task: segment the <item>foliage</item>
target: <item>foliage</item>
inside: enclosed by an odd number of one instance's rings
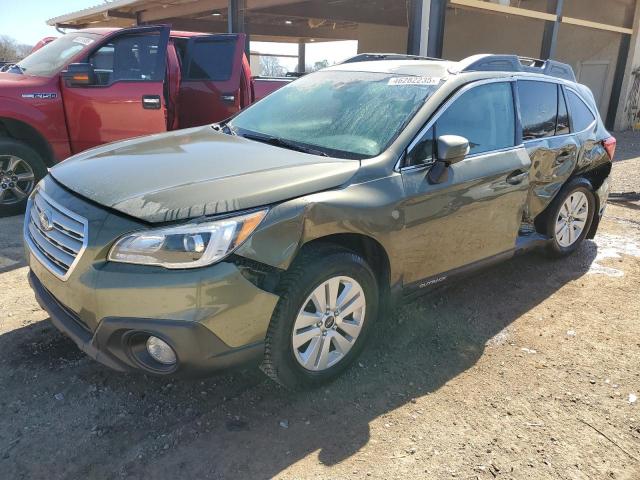
[[[14,38],[4,35],[0,35],[0,61],[12,62],[16,62],[27,56],[31,52],[32,46],[17,43]]]
[[[287,71],[285,67],[281,65],[279,59],[274,56],[260,56],[261,70],[261,75],[268,77],[281,77],[286,75]]]

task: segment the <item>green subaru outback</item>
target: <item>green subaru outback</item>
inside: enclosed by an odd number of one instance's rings
[[[576,83],[572,68],[557,62],[532,61],[504,55],[478,55],[459,62],[365,55],[295,81],[224,123],[119,142],[87,151],[53,168],[30,197],[24,228],[31,283],[39,302],[55,324],[93,358],[118,371],[138,370],[161,375],[208,372],[255,360],[270,377],[289,387],[305,387],[332,379],[353,362],[363,348],[380,313],[393,304],[466,273],[533,248],[544,248],[559,257],[572,253],[585,238],[593,238],[605,207],[615,139],[605,130],[589,89]]]

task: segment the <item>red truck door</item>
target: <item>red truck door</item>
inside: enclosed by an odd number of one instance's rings
[[[246,73],[243,67],[245,40],[245,34],[222,34],[218,35],[200,36],[190,38],[187,45],[183,67],[182,81],[179,98],[179,128],[203,125],[223,120],[234,114],[249,103],[248,98],[250,94],[250,78],[246,78]]]
[[[154,133],[167,131],[166,103],[164,88],[169,27],[155,26],[120,30],[92,49],[84,61],[92,65],[95,76],[90,85],[82,86],[63,84],[61,88],[72,148],[74,153],[109,142]]]

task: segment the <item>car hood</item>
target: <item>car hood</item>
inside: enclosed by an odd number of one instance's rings
[[[261,206],[342,185],[353,176],[360,166],[360,161],[323,157],[285,149],[246,139],[217,132],[210,126],[196,128],[132,139],[92,149],[71,158],[51,169],[50,174],[62,185],[88,199],[133,217],[152,223],[171,221],[224,213]]]
[[[51,81],[49,78],[12,73],[4,72],[0,72],[0,95],[2,95],[8,90],[21,90],[48,85]]]

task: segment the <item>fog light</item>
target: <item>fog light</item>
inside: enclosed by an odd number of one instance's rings
[[[178,361],[175,353],[171,346],[161,339],[153,336],[150,336],[147,340],[146,347],[149,354],[153,359],[165,365],[174,365]]]

